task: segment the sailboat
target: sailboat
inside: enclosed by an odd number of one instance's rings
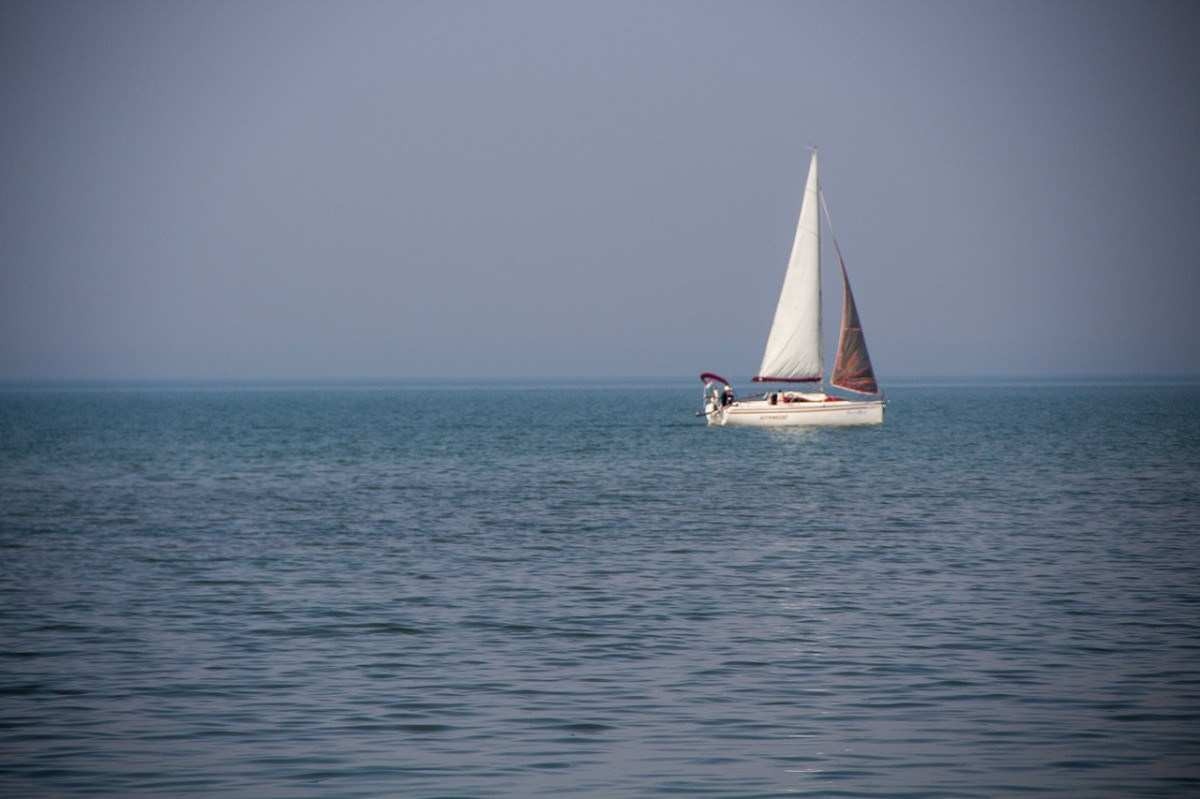
[[[843,297],[841,326],[830,386],[867,398],[848,399],[820,389],[825,375],[821,345],[820,216],[823,211],[832,236],[832,225],[819,182],[817,153],[814,148],[792,250],[760,367],[754,383],[816,384],[816,391],[785,387],[742,399],[736,397],[730,382],[712,372],[701,373],[704,407],[702,413],[710,426],[784,426],[881,424],[886,402],[876,381],[841,250],[834,235],[834,247],[841,269]]]

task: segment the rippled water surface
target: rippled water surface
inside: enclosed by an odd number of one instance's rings
[[[693,417],[699,386],[679,385],[411,385],[296,388],[8,388],[0,391],[0,793],[5,795],[470,796],[771,796],[1179,795],[1200,792],[1200,387],[1183,385],[896,386],[883,428],[780,431],[706,428]]]

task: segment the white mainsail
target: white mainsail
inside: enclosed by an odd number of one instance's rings
[[[817,154],[814,150],[812,157],[792,251],[758,375],[753,380],[796,381],[818,381],[822,379],[820,272],[819,190]]]

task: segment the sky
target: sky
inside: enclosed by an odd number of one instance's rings
[[[684,377],[709,369],[734,378],[752,375],[759,364],[787,261],[813,143],[820,148],[822,183],[879,377],[1200,374],[1200,5],[1193,2],[222,2],[8,2],[0,13],[0,379],[291,379],[295,378]],[[840,303],[830,239],[825,235],[825,324],[831,353]]]

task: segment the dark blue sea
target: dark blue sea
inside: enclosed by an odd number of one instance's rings
[[[913,383],[890,386],[887,423],[877,428],[774,431],[706,428],[698,418],[699,382],[270,385],[8,385],[0,389],[0,795],[327,797],[624,796],[1178,796],[1200,794],[1200,386],[1167,383]]]

